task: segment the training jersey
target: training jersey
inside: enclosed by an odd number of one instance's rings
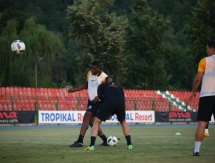
[[[115,103],[123,103],[124,105],[125,101],[124,92],[122,88],[118,85],[113,82],[106,82],[98,86],[98,95],[99,99],[103,100],[105,104],[105,102],[106,102],[114,104]]]
[[[98,71],[100,72],[96,75],[93,75],[90,70],[87,74],[87,76],[86,80],[88,83],[88,92],[89,100],[92,101],[97,95],[97,90],[98,86],[102,83],[104,83],[105,79],[107,76],[107,74],[102,71]]]
[[[215,55],[211,55],[213,56],[209,56],[204,58],[199,62],[198,71],[200,72],[204,72],[202,80],[202,84],[200,93],[200,97],[210,96],[214,96],[215,94]]]

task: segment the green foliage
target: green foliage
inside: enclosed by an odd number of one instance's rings
[[[119,82],[118,74],[120,74],[122,69],[122,65],[124,58],[122,54],[122,46],[125,42],[124,37],[126,33],[126,29],[128,26],[127,18],[123,16],[118,16],[114,13],[109,13],[107,9],[108,5],[112,4],[112,1],[104,1],[101,5],[98,0],[92,1],[82,0],[84,1],[75,1],[73,5],[68,7],[67,12],[67,18],[71,21],[70,37],[75,40],[79,40],[82,42],[81,47],[88,51],[89,54],[85,54],[85,56],[92,55],[92,59],[100,61],[103,69],[106,72],[117,78]],[[89,60],[87,62],[89,65]],[[86,64],[85,62],[81,64]]]
[[[43,57],[43,62],[40,62],[41,66],[38,66],[38,74],[40,77],[39,79],[48,81],[47,83],[43,82],[42,86],[47,86],[51,81],[46,80],[47,76],[51,77],[51,64],[55,62],[56,56],[60,57],[64,49],[64,46],[59,38],[53,33],[47,30],[44,25],[40,25],[35,23],[35,18],[31,17],[32,18],[27,19],[21,32],[17,33],[18,22],[15,20],[9,20],[6,26],[1,35],[0,43],[2,47],[1,47],[0,51],[1,63],[1,70],[0,74],[4,72],[5,74],[5,79],[2,85],[5,86],[9,85],[12,86],[29,86],[33,87],[35,84],[35,80],[31,80],[35,77],[35,65],[37,62],[38,56]],[[26,50],[23,54],[19,55],[13,54],[10,50],[10,44],[17,38],[24,41],[26,45]]]
[[[89,71],[89,63],[95,59],[100,61],[102,65],[102,69],[110,75],[115,77],[124,88],[133,89],[190,89],[192,85],[192,81],[197,69],[197,64],[202,57],[206,56],[205,49],[205,45],[207,41],[214,38],[215,15],[214,14],[214,0],[152,0],[148,1],[144,0],[64,0],[24,0],[20,1],[8,0],[1,0],[0,4],[0,82],[1,86],[35,86],[35,64],[39,56],[44,58],[38,64],[38,86],[51,87],[52,83],[56,83],[59,87],[63,81],[70,82],[74,86],[82,84],[85,80],[87,71]],[[14,55],[10,50],[11,42],[16,39],[20,39],[24,41],[26,45],[26,50],[24,54],[20,55]]]
[[[128,62],[128,75],[132,81],[127,81],[130,87],[141,89],[168,89],[168,83],[170,76],[166,74],[164,58],[162,54],[163,50],[161,45],[163,40],[168,37],[167,36],[165,31],[169,28],[170,20],[167,18],[165,18],[160,14],[149,6],[146,0],[137,0],[135,4],[131,8],[132,12],[132,16],[130,19],[130,27],[127,40],[127,52],[133,54]]]
[[[201,58],[205,57],[206,55],[205,49],[207,41],[208,41],[215,38],[215,10],[214,12],[215,5],[215,1],[213,0],[198,0],[198,2],[194,8],[193,6],[192,12],[192,16],[190,21],[186,28],[186,32],[188,39],[191,43],[191,44],[188,48],[188,53],[191,54],[194,62],[197,65]]]
[[[64,88],[68,87],[72,88],[72,84],[69,82],[63,81],[60,83],[53,83],[47,87],[51,88]]]

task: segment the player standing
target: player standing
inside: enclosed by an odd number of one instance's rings
[[[197,114],[198,125],[195,136],[195,141],[194,150],[192,155],[195,156],[199,156],[200,149],[201,143],[204,137],[204,130],[208,123],[211,119],[212,114],[215,114],[215,40],[212,40],[207,42],[206,51],[208,55],[208,57],[203,58],[200,62],[198,67],[198,71],[194,81],[192,91],[188,100],[189,102],[195,94],[195,93],[201,82],[202,81],[200,96],[199,103],[198,116]]]
[[[67,91],[70,93],[78,91],[85,89],[88,89],[88,94],[89,98],[88,103],[88,107],[84,115],[84,116],[78,139],[72,144],[68,146],[71,147],[83,147],[83,141],[84,137],[89,125],[92,127],[95,116],[102,103],[102,101],[100,101],[97,95],[97,89],[100,84],[104,82],[106,77],[107,77],[107,74],[100,70],[100,65],[97,61],[93,61],[90,65],[91,71],[90,70],[87,74],[86,82],[82,85],[77,88],[74,89],[72,88]],[[103,133],[100,127],[98,130],[98,134],[101,138],[103,141],[104,142],[100,145],[103,146],[108,146],[106,140],[107,142],[107,138]]]

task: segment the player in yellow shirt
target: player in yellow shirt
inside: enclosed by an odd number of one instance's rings
[[[206,65],[206,58],[204,58],[200,61],[198,69],[199,72],[203,72],[204,73]],[[208,122],[206,127],[205,128],[204,137],[209,137],[209,129],[208,131],[209,122]]]
[[[198,71],[194,80],[193,87],[189,98],[188,101],[189,102],[195,94],[201,82],[201,87],[199,103],[198,116],[197,114],[198,125],[195,136],[195,140],[194,149],[192,156],[199,156],[201,143],[204,137],[204,132],[206,127],[208,123],[211,119],[212,114],[215,115],[215,40],[211,40],[210,42],[209,40],[206,46],[206,51],[208,55],[208,57],[203,58],[200,62],[199,64]]]

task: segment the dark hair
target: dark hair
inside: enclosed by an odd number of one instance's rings
[[[100,65],[98,61],[93,61],[93,63],[92,61],[90,65],[94,65],[92,66],[97,65],[95,66],[100,67]]]
[[[207,46],[210,48],[213,48],[215,51],[215,40],[211,40],[207,42]]]
[[[105,80],[105,82],[113,82],[113,80],[114,82],[113,77],[106,77]]]

